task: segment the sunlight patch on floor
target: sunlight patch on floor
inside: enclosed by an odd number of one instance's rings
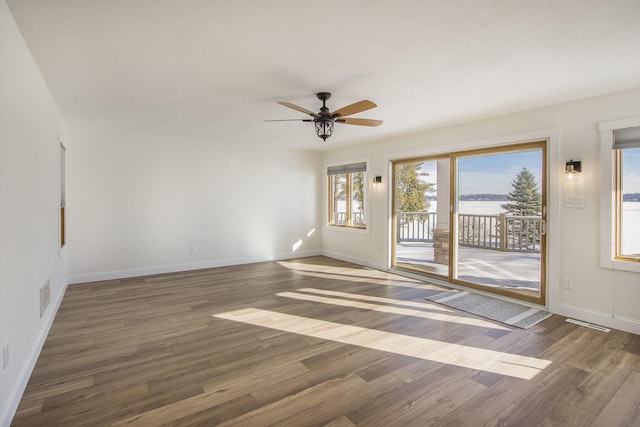
[[[339,280],[398,287],[433,290],[435,285],[426,284],[419,281],[403,277],[377,277],[378,271],[359,268],[332,267],[325,272],[314,269],[305,264],[293,262],[281,261],[277,261],[279,265],[294,271],[304,276],[335,280]]]
[[[450,313],[455,312],[456,310],[426,302],[402,300],[358,294],[321,289],[309,288],[300,288],[296,290],[298,291],[338,297],[352,299],[398,305],[417,308],[442,311]]]
[[[548,360],[433,340],[337,323],[255,308],[247,308],[214,315],[213,317],[296,334],[408,356],[430,361],[530,380],[553,363]]]
[[[278,296],[308,301],[362,309],[380,312],[418,317],[422,318],[468,325],[501,330],[511,330],[510,328],[476,317],[466,317],[456,314],[433,313],[434,310],[454,313],[454,311],[432,304],[407,301],[397,300],[331,291],[326,291],[307,288],[298,290],[303,291],[317,293],[325,293],[331,295],[340,296],[342,299],[316,295],[312,295],[295,292],[283,292],[275,294]],[[367,299],[388,304],[403,305],[416,304],[413,306],[429,310],[429,311],[386,305],[376,304],[344,298],[360,298]]]

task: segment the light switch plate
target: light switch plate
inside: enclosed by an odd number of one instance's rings
[[[584,197],[565,197],[564,200],[564,208],[584,209],[585,206]]]

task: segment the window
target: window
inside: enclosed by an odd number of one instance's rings
[[[614,130],[614,148],[616,180],[616,258],[632,261],[640,261],[640,127]]]
[[[366,162],[356,163],[329,167],[327,170],[328,182],[328,193],[329,197],[328,204],[329,209],[328,216],[328,225],[334,226],[366,229],[365,200]]]
[[[603,224],[601,232],[602,237],[601,258],[601,264],[606,267],[640,272],[640,118],[604,123],[600,125],[602,148],[603,191],[602,212]]]

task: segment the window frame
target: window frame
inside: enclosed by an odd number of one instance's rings
[[[353,232],[368,233],[369,217],[369,184],[368,180],[369,164],[369,159],[356,159],[358,160],[347,161],[336,163],[326,165],[327,177],[326,185],[327,191],[327,216],[325,224],[328,229]],[[333,191],[333,178],[336,174],[329,173],[328,169],[338,167],[346,167],[357,164],[365,164],[365,169],[361,171],[364,175],[363,180],[363,206],[364,226],[354,224],[352,206],[353,196],[352,187],[353,175],[359,172],[348,172],[340,175],[346,175],[346,219],[344,224],[339,224],[334,222],[333,213],[334,202]]]
[[[640,261],[632,258],[619,255],[619,235],[620,229],[619,225],[622,196],[620,192],[620,150],[613,150],[614,136],[614,131],[627,128],[640,127],[640,117],[599,123],[601,145],[601,233],[600,262],[602,268],[635,272],[640,272]]]

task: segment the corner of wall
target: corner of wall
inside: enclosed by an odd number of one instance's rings
[[[17,379],[14,383],[9,394],[9,398],[0,409],[0,426],[9,426],[18,408],[20,402],[45,342],[57,313],[59,309],[69,282],[66,278],[63,282],[62,287],[53,300],[41,322],[42,327],[32,345],[28,355],[19,369]]]

